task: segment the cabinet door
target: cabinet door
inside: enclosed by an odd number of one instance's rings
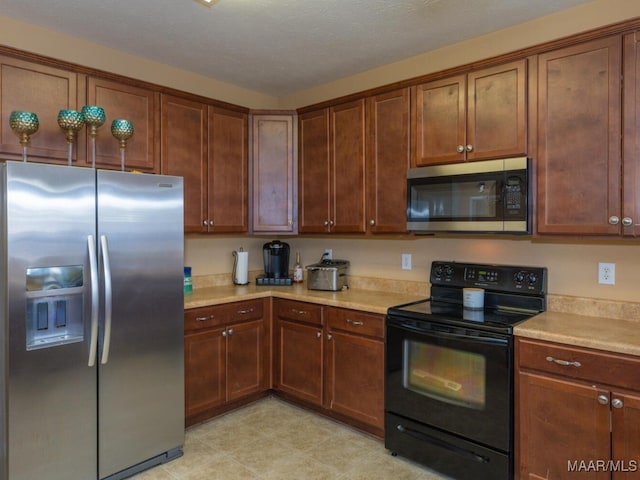
[[[623,101],[624,108],[623,163],[623,195],[622,223],[623,235],[640,236],[640,33],[636,32],[625,36],[624,43],[624,85]]]
[[[330,329],[327,342],[327,359],[328,366],[326,374],[327,402],[327,408],[357,420],[382,429],[384,424],[384,345],[382,341]]]
[[[467,77],[467,109],[466,160],[490,159],[526,154],[526,119],[527,111],[526,80],[527,72],[525,59],[510,63],[469,73]]]
[[[161,108],[162,126],[161,130],[162,144],[161,170],[163,174],[180,176],[184,177],[184,232],[206,232],[208,225],[207,200],[207,132],[206,128],[207,114],[206,105],[181,98],[167,95],[163,95]]]
[[[226,332],[227,341],[226,388],[226,400],[229,401],[264,390],[264,382],[265,378],[264,367],[264,320],[258,320],[249,322],[229,325]]]
[[[296,173],[294,151],[294,115],[252,115],[252,191],[253,195],[252,206],[252,231],[258,233],[276,232],[285,233],[295,233],[297,226],[297,211],[295,199],[295,193]]]
[[[225,337],[221,334],[225,331],[223,327],[204,331],[204,332],[186,335],[184,340],[185,356],[185,413],[187,417],[201,412],[224,403],[225,399]]]
[[[276,388],[290,395],[317,405],[322,405],[323,395],[323,351],[322,328],[305,324],[278,319],[276,325],[275,345],[277,358],[275,362]]]
[[[299,233],[327,233],[329,229],[330,170],[329,151],[329,118],[328,109],[305,113],[299,116],[299,186],[298,190],[299,206]]]
[[[132,122],[134,129],[134,135],[126,142],[125,157],[125,170],[137,169],[155,173],[160,171],[159,155],[156,153],[159,147],[159,93],[117,82],[96,78],[89,78],[87,82],[87,100],[89,105],[98,105],[104,108],[107,120],[99,130],[96,139],[96,165],[101,168],[121,169],[121,159],[119,143],[111,134],[110,129],[111,122],[115,119],[126,119]],[[87,149],[86,164],[91,165],[90,151]]]
[[[636,473],[631,473],[623,471],[617,471],[612,474],[612,480],[624,480],[633,477],[637,477],[640,469],[640,444],[638,440],[640,437],[640,395],[620,393],[615,391],[611,393],[612,410],[612,459],[620,466],[629,469]]]
[[[518,446],[520,462],[519,468],[521,480],[560,479],[577,477],[586,479],[603,480],[610,478],[610,471],[584,471],[580,473],[569,473],[570,468],[579,467],[581,461],[609,459],[611,450],[610,433],[610,412],[608,402],[609,392],[589,385],[521,371],[518,376],[519,386],[519,428]],[[604,396],[607,400],[607,405],[598,403],[598,396]]]
[[[538,72],[538,160],[537,229],[539,233],[617,235],[622,230],[619,223],[609,221],[610,217],[619,216],[621,211],[621,79],[621,37],[615,36],[569,47],[539,55]]]
[[[331,191],[332,203],[330,219],[330,231],[338,233],[365,233],[365,146],[364,99],[353,102],[330,108],[330,115],[331,175]]]
[[[410,165],[410,92],[407,88],[367,99],[367,118],[368,132],[366,160],[367,178],[366,184],[367,196],[367,212],[368,230],[373,233],[406,233],[407,181],[407,170]]]
[[[244,233],[248,231],[248,114],[210,106],[208,121],[209,134],[208,155],[208,197],[209,231],[219,233]]]
[[[9,125],[9,118],[12,111],[17,110],[31,111],[37,114],[39,121],[39,130],[31,136],[27,152],[28,160],[50,163],[67,163],[68,147],[64,133],[57,124],[57,116],[60,109],[80,110],[84,103],[84,90],[78,89],[78,75],[73,72],[41,65],[0,55],[0,153],[4,159],[21,160],[23,151],[18,138]],[[81,130],[74,146],[74,158],[84,160],[85,151],[84,130]]]
[[[464,75],[439,80],[416,86],[416,133],[414,159],[414,166],[422,166],[445,163],[459,162],[465,159],[464,148],[465,144],[466,114],[465,98],[466,92],[466,79]]]

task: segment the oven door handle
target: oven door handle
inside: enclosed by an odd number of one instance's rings
[[[450,451],[464,458],[466,458],[479,463],[488,463],[489,459],[474,452],[451,444],[438,438],[411,428],[405,426],[401,424],[397,424],[396,429],[401,432],[422,441],[430,443]]]
[[[508,344],[508,337],[497,334],[493,337],[488,336],[478,337],[461,334],[447,332],[428,330],[417,328],[410,324],[404,323],[394,323],[388,325],[394,327],[428,336],[445,339],[455,339],[464,341],[470,343],[493,344]]]

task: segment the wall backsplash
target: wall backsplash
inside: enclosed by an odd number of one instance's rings
[[[332,248],[334,257],[351,261],[349,274],[358,277],[368,277],[417,282],[428,282],[430,263],[435,260],[544,266],[549,269],[548,288],[550,294],[636,302],[640,285],[640,245],[634,242],[598,242],[587,240],[566,241],[537,240],[515,237],[502,238],[424,237],[389,239],[314,237],[279,237],[291,246],[291,269],[298,250],[301,254],[303,266],[318,262],[325,248]],[[185,264],[192,266],[195,276],[231,273],[233,262],[232,252],[242,247],[249,252],[249,271],[262,271],[262,245],[278,237],[187,236],[185,242]],[[616,285],[601,285],[597,283],[598,262],[616,263]],[[412,255],[412,270],[401,270],[401,256],[404,252]]]

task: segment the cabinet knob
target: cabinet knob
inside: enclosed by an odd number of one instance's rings
[[[234,331],[233,329],[228,329],[228,333],[229,335],[233,335]]]
[[[618,398],[614,398],[611,403],[611,404],[614,408],[619,409],[623,407],[623,405],[624,405],[622,400]]]
[[[203,223],[204,226],[208,226],[209,224],[208,220],[204,220]]]
[[[459,153],[463,153],[465,151],[465,147],[462,145],[458,145],[457,148],[457,152]]]
[[[631,217],[624,217],[622,220],[623,227],[624,226],[631,226],[633,225],[633,221]]]
[[[376,222],[374,219],[371,219],[369,223],[371,226],[375,226]]]
[[[327,340],[331,340],[332,339],[332,335],[331,334],[327,334]]]
[[[334,221],[333,220],[329,220],[329,226],[333,226],[334,225]]]
[[[317,332],[316,334],[317,338],[321,338],[322,334],[322,332]]]
[[[222,336],[225,337],[227,336],[227,332],[225,329],[222,333]]]
[[[466,145],[466,152],[472,152],[473,150],[473,146],[471,144],[467,144],[469,145]]]
[[[289,226],[292,226],[293,224],[293,220],[289,219],[287,223],[288,223]]]
[[[610,225],[617,225],[619,222],[620,221],[619,217],[614,215],[615,216],[610,216],[608,220]]]
[[[598,403],[602,405],[606,405],[609,403],[609,399],[607,395],[606,395],[600,394],[602,395],[598,395],[597,399]]]
[[[327,219],[324,223],[324,226],[329,226],[329,222]]]

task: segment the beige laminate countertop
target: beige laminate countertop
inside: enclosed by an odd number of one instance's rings
[[[348,289],[336,292],[308,290],[305,284],[279,287],[271,286],[258,286],[253,283],[246,286],[218,286],[194,289],[193,293],[185,294],[185,309],[195,308],[257,298],[271,297],[288,299],[352,309],[381,314],[385,314],[389,307],[422,299],[426,297],[408,294],[380,291],[357,289]]]
[[[547,311],[532,318],[515,327],[513,332],[517,336],[537,339],[613,352],[640,356],[640,321],[617,319],[604,317],[580,315],[568,313],[551,312]]]

